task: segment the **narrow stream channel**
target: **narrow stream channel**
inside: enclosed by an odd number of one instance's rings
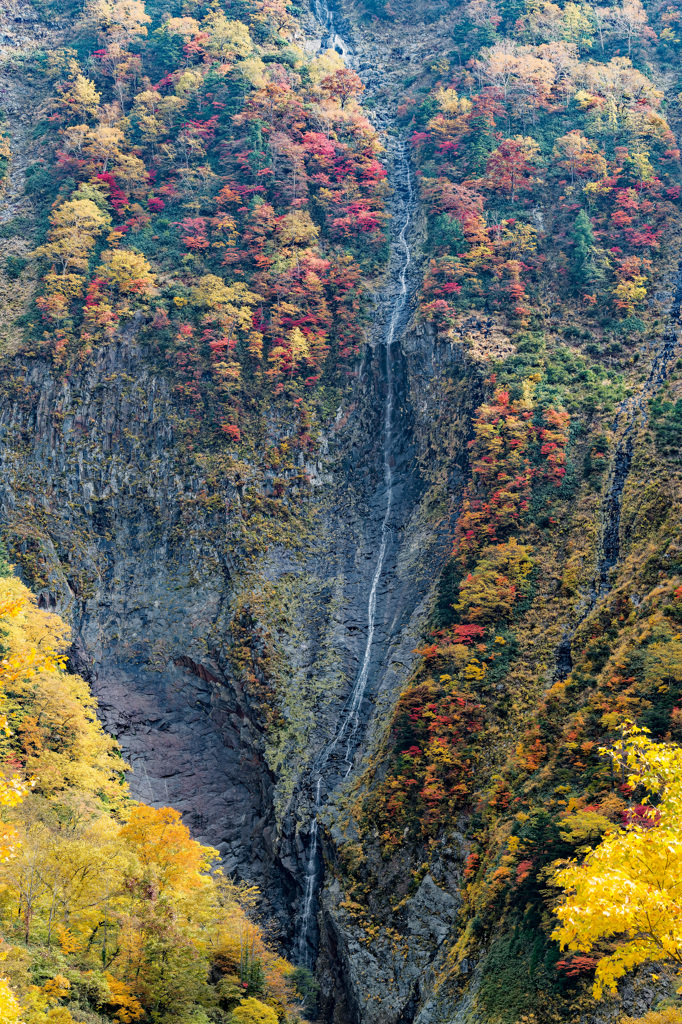
[[[368,689],[377,622],[377,594],[381,584],[390,539],[394,492],[394,433],[395,393],[393,348],[407,304],[408,294],[408,272],[413,261],[407,235],[412,220],[413,200],[412,173],[405,141],[397,143],[393,162],[395,203],[394,224],[400,224],[392,258],[390,290],[390,310],[382,345],[385,355],[385,399],[382,419],[384,512],[381,524],[380,542],[367,601],[366,624],[366,642],[360,667],[351,690],[340,712],[334,733],[313,764],[312,775],[315,795],[312,807],[302,904],[297,927],[295,948],[297,961],[310,965],[313,958],[317,895],[322,882],[322,862],[319,847],[318,815],[323,805],[323,782],[326,768],[333,761],[337,773],[347,778],[354,766],[354,755],[360,739],[361,709]],[[345,56],[352,52],[336,31],[333,14],[325,3],[315,0],[315,14],[323,29],[322,48],[332,47]]]

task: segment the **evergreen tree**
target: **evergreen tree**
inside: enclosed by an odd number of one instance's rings
[[[0,578],[13,576],[9,561],[7,550],[4,542],[0,539]]]
[[[445,247],[449,253],[458,255],[466,252],[469,247],[465,237],[462,225],[458,219],[450,214],[444,213],[436,217],[431,224],[431,232],[434,245]]]
[[[484,116],[478,116],[471,119],[469,126],[470,130],[467,140],[467,170],[469,174],[482,174],[489,156],[495,148],[496,143],[493,134],[493,127],[488,119]]]
[[[578,213],[572,232],[574,243],[574,249],[571,275],[575,288],[580,290],[595,284],[603,276],[596,264],[596,253],[595,238],[589,218],[583,208]]]

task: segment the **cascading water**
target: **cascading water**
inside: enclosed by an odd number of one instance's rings
[[[352,772],[354,751],[357,744],[361,710],[368,686],[376,631],[377,595],[384,570],[391,530],[391,516],[393,508],[393,446],[395,394],[392,349],[407,302],[409,269],[412,261],[407,235],[412,217],[413,193],[411,170],[405,145],[402,141],[397,147],[394,161],[397,172],[395,195],[397,208],[393,219],[401,224],[392,261],[397,270],[392,277],[398,286],[390,301],[391,309],[384,337],[386,395],[383,419],[383,479],[385,490],[385,504],[381,527],[379,549],[367,602],[367,636],[361,664],[352,689],[341,710],[334,734],[313,764],[312,776],[316,776],[314,800],[312,806],[303,900],[297,931],[296,951],[299,962],[310,963],[313,946],[312,935],[315,924],[314,907],[322,875],[319,849],[318,816],[322,806],[322,789],[325,770],[338,750],[342,750],[342,774],[345,778]],[[320,52],[333,48],[346,59],[353,52],[337,31],[334,15],[325,0],[314,0],[314,13],[322,29]]]
[[[322,0],[315,0],[314,7],[315,16],[322,28],[321,51],[331,48],[345,58],[349,56],[351,52],[347,44],[337,32],[332,11]]]
[[[408,293],[408,274],[412,260],[407,235],[412,217],[413,192],[411,171],[405,143],[400,142],[394,155],[397,176],[395,193],[398,207],[396,215],[401,225],[396,244],[397,259],[396,292],[391,298],[391,310],[382,346],[385,354],[385,371],[386,393],[383,420],[383,480],[385,491],[385,504],[381,527],[379,549],[367,602],[367,636],[361,664],[352,689],[341,710],[334,735],[313,764],[313,774],[317,776],[314,802],[312,808],[303,902],[300,916],[296,949],[300,962],[309,962],[312,948],[311,934],[315,921],[314,906],[321,879],[321,869],[318,845],[318,815],[322,805],[322,786],[325,769],[338,750],[342,750],[343,777],[347,777],[352,772],[354,751],[357,745],[361,710],[370,679],[371,663],[376,631],[377,595],[384,570],[390,537],[394,479],[393,458],[395,390],[392,349],[402,317],[406,310]]]
[[[312,923],[314,902],[318,885],[318,821],[317,816],[321,803],[321,788],[322,780],[320,775],[316,784],[315,799],[310,830],[308,859],[306,865],[305,889],[297,947],[299,957],[304,960],[308,960],[309,936]]]
[[[382,576],[390,532],[390,521],[393,503],[393,484],[392,451],[394,403],[395,394],[392,357],[392,349],[401,315],[405,308],[407,300],[407,276],[411,263],[411,253],[406,237],[411,222],[413,193],[410,167],[404,143],[400,143],[396,155],[396,160],[404,189],[401,217],[402,223],[397,242],[400,259],[398,278],[398,292],[394,299],[384,344],[386,356],[386,398],[384,410],[384,422],[383,464],[386,499],[384,516],[382,521],[380,546],[369,595],[367,609],[367,638],[362,664],[349,698],[343,709],[340,724],[334,737],[324,750],[322,765],[326,764],[339,745],[345,744],[344,763],[346,767],[345,775],[349,774],[353,766],[352,756],[359,724],[359,714],[367,688],[376,623],[377,590]]]

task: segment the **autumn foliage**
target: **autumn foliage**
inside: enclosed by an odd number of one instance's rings
[[[231,883],[217,867],[217,851],[193,841],[177,810],[132,803],[122,774],[126,769],[115,742],[103,732],[95,713],[95,704],[84,681],[66,671],[62,652],[69,630],[57,616],[38,608],[33,596],[0,561],[0,614],[3,642],[0,682],[3,710],[0,794],[6,817],[0,833],[0,930],[4,977],[0,979],[0,1012],[3,1021],[37,1024],[47,1020],[70,1024],[86,1009],[118,1024],[147,1020],[174,1021],[202,1006],[235,1012],[234,1020],[257,1021],[299,1020],[295,989],[286,981],[293,969],[270,949],[250,915],[258,891]],[[37,982],[28,967],[36,960],[43,965]]]
[[[471,788],[474,766],[470,749],[480,725],[483,708],[469,693],[459,692],[447,676],[439,682],[432,678],[406,691],[398,702],[393,723],[394,748],[388,775],[369,800],[365,812],[380,830],[382,849],[389,854],[402,843],[405,827],[413,835],[424,837],[435,835],[441,822],[465,803]]]
[[[291,45],[282,58],[276,39],[292,37],[297,25],[284,4],[261,2],[235,21],[217,7],[198,17],[158,17],[143,4],[89,0],[76,31],[92,42],[93,57],[87,71],[72,57],[55,62],[52,97],[48,101],[47,164],[52,181],[47,236],[33,251],[42,279],[28,350],[47,355],[60,367],[79,365],[130,325],[162,355],[173,372],[175,392],[190,434],[200,431],[225,447],[255,440],[248,422],[257,408],[274,399],[307,401],[323,377],[344,381],[362,342],[365,281],[384,264],[386,180],[378,137],[358,107],[363,84],[333,51],[313,58]],[[308,447],[311,435],[301,429],[301,447]]]
[[[465,561],[483,545],[504,537],[523,520],[528,510],[533,487],[547,481],[559,485],[565,474],[568,414],[562,410],[547,409],[542,412],[541,425],[536,422],[532,402],[528,399],[512,402],[508,393],[498,389],[492,402],[481,406],[474,419],[474,439],[469,443],[472,468],[472,482],[467,487],[456,531],[455,555]]]
[[[599,999],[605,987],[615,993],[618,980],[641,963],[670,959],[679,969],[682,961],[682,936],[679,929],[678,895],[680,866],[682,862],[679,837],[682,808],[682,754],[677,747],[653,743],[642,730],[630,725],[623,740],[614,745],[610,755],[622,759],[629,785],[633,790],[640,786],[646,791],[646,808],[641,817],[630,815],[624,830],[615,829],[607,833],[600,844],[588,852],[583,862],[559,868],[554,883],[566,892],[557,912],[559,925],[552,936],[565,948],[585,955],[597,950],[594,992]],[[603,940],[615,940],[615,951],[600,953]]]
[[[478,309],[503,316],[510,328],[526,327],[548,293],[548,272],[556,299],[566,304],[579,297],[583,307],[595,311],[598,300],[609,306],[610,315],[627,316],[641,310],[650,289],[651,258],[659,248],[663,226],[679,195],[679,150],[661,109],[662,92],[632,64],[631,43],[647,38],[646,14],[639,2],[627,5],[628,16],[608,9],[539,6],[506,27],[507,37],[496,35],[463,66],[455,67],[431,88],[428,117],[411,109],[414,154],[419,167],[421,194],[429,214],[431,259],[421,296],[421,314],[449,336],[463,337],[460,328],[467,310]],[[566,242],[579,215],[588,216],[591,234],[588,253],[572,252]],[[628,39],[627,57],[613,46],[624,30]],[[547,210],[548,223],[531,212],[531,208]],[[574,265],[589,263],[589,275]],[[599,28],[600,53],[593,41]]]

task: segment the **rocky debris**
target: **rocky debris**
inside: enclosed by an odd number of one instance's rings
[[[448,330],[447,335],[452,343],[465,345],[469,358],[482,363],[498,360],[504,360],[516,352],[516,347],[510,340],[507,327],[497,322],[495,317],[466,316],[462,315],[452,327]]]
[[[427,874],[409,903],[407,913],[407,930],[410,935],[425,938],[431,937],[439,946],[451,931],[461,901],[435,884],[431,875]]]

